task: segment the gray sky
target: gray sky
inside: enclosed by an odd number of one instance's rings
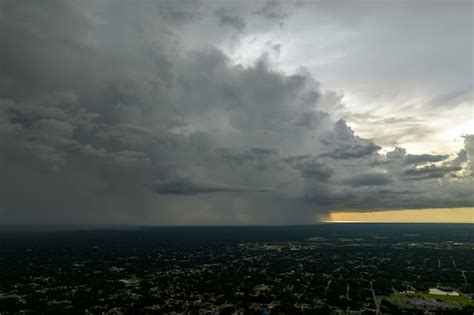
[[[0,172],[0,221],[6,223],[112,223],[169,225],[182,224],[281,224],[312,223],[329,211],[344,209],[372,210],[435,207],[468,207],[473,205],[474,142],[472,93],[473,85],[473,2],[467,1],[156,1],[0,1]]]

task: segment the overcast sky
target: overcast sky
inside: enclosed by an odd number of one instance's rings
[[[315,222],[332,210],[367,210],[472,207],[474,203],[473,30],[473,1],[175,1],[153,0],[133,1],[0,0],[0,223],[104,223],[168,225],[212,224],[295,224]]]

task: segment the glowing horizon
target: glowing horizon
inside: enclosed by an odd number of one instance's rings
[[[464,207],[462,208],[440,208],[418,209],[406,209],[396,210],[374,211],[359,212],[349,211],[335,211],[330,213],[322,222],[335,223],[459,223],[474,224],[474,207]]]

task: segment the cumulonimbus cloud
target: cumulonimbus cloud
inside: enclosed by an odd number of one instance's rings
[[[473,197],[462,193],[472,182],[472,135],[465,138],[464,158],[432,155],[407,155],[402,147],[383,155],[374,141],[357,136],[344,120],[337,119],[331,109],[342,107],[341,97],[332,92],[323,91],[314,77],[305,70],[290,74],[275,69],[265,54],[252,66],[243,66],[231,60],[217,46],[184,48],[181,40],[187,25],[201,19],[229,26],[241,31],[248,26],[232,11],[215,9],[216,15],[206,18],[198,2],[156,1],[133,6],[127,1],[114,1],[95,4],[71,1],[2,1],[0,13],[1,66],[0,83],[0,191],[0,217],[2,222],[29,223],[87,222],[176,224],[189,223],[193,213],[206,213],[206,220],[214,216],[218,222],[247,223],[268,223],[307,222],[314,219],[314,214],[343,206],[366,207],[413,207],[436,204],[442,196],[444,207],[473,203]],[[255,10],[255,15],[273,23],[286,17],[265,7]],[[407,191],[407,184],[418,188],[400,198],[399,191]],[[426,163],[449,163],[431,166]]]

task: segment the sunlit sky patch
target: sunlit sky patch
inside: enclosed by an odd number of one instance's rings
[[[338,211],[330,213],[323,221],[329,223],[366,223],[370,222],[375,223],[469,223],[474,224],[474,208],[471,207],[467,208],[450,208],[428,209],[404,209],[388,211],[353,212]]]

